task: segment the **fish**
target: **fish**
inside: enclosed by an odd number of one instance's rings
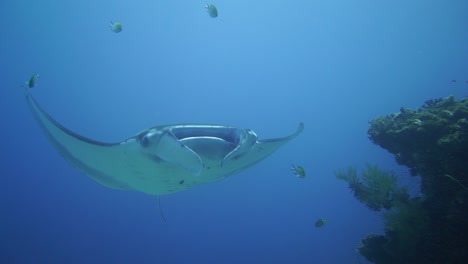
[[[205,8],[207,12],[211,18],[214,18],[218,17],[218,12],[216,6],[212,5],[214,4],[208,4],[208,2],[205,6]]]
[[[117,143],[107,143],[88,138],[72,131],[53,119],[36,101],[30,92],[26,92],[26,101],[35,119],[50,142],[65,160],[91,179],[108,188],[120,190],[131,190],[152,195],[162,195],[174,193],[207,183],[218,181],[240,172],[261,161],[300,134],[305,127],[301,122],[294,133],[284,137],[258,140],[255,131],[230,126],[210,124],[184,124],[162,125],[143,130],[135,135]]]
[[[299,178],[304,178],[306,177],[306,173],[304,168],[301,166],[292,165],[291,170],[295,176],[296,175]]]
[[[109,26],[112,31],[116,33],[117,33],[121,32],[123,28],[121,22],[113,22],[111,21]]]
[[[29,88],[32,88],[36,86],[37,82],[37,79],[41,76],[37,73],[35,74],[34,74],[30,77],[28,81],[25,82],[25,86]]]
[[[323,218],[322,219],[318,219],[315,223],[315,225],[314,223],[315,227],[319,228],[325,226],[323,225],[327,224],[327,220]]]

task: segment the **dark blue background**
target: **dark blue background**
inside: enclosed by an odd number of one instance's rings
[[[204,10],[205,1],[136,1],[2,0],[0,4],[0,72],[1,172],[0,263],[352,263],[365,262],[354,250],[367,233],[384,231],[380,215],[369,211],[354,199],[345,182],[336,179],[332,173],[351,164],[363,168],[366,161],[396,172],[410,189],[417,191],[417,179],[409,178],[407,170],[394,164],[393,157],[369,141],[366,133],[370,119],[399,110],[401,106],[415,108],[432,98],[468,95],[468,2],[464,0],[416,0],[412,1],[330,0],[215,1],[220,16],[212,20]],[[254,129],[260,138],[280,137],[293,132],[300,121],[305,123],[304,133],[261,163],[246,171],[222,181],[161,197],[167,224],[160,217],[156,198],[144,194],[107,189],[81,174],[66,163],[47,141],[27,108],[20,85],[37,71],[41,76],[32,93],[38,101],[56,120],[77,133],[106,142],[118,142],[154,125],[178,123],[216,123]],[[288,170],[292,163],[304,166],[309,176],[304,179],[297,178]],[[107,27],[110,20],[123,22],[123,31],[117,35]],[[319,217],[329,220],[323,228],[315,228],[314,223]]]

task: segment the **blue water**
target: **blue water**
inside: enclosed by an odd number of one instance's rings
[[[333,172],[351,165],[362,168],[367,161],[396,172],[409,187],[417,191],[417,181],[408,177],[407,169],[396,165],[391,155],[368,140],[366,133],[369,119],[399,111],[400,107],[417,108],[429,99],[453,95],[460,97],[468,95],[468,2],[464,0],[418,0],[410,1],[332,0],[214,1],[219,13],[219,18],[210,18],[204,9],[205,1],[128,1],[0,0],[0,114],[1,130],[0,263],[367,263],[355,250],[361,238],[370,233],[383,233],[381,214],[371,212],[354,199],[345,182],[335,179]],[[260,138],[280,137],[292,133],[300,121],[305,123],[305,132],[265,160],[243,172],[224,180],[161,197],[161,206],[167,221],[161,219],[156,198],[141,193],[108,189],[78,172],[59,155],[45,137],[26,106],[21,84],[36,72],[42,75],[31,92],[44,109],[67,128],[93,139],[108,142],[119,142],[151,126],[176,123],[217,123],[253,129]],[[291,163],[304,166],[309,176],[304,179],[296,178],[289,170]],[[123,22],[123,32],[115,34],[108,27],[110,20]],[[318,218],[327,218],[328,224],[321,228],[313,227]]]

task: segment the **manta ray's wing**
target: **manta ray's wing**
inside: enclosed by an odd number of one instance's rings
[[[119,170],[125,155],[120,151],[121,147],[120,144],[111,144],[99,142],[79,135],[69,130],[61,125],[49,116],[36,102],[30,93],[26,93],[26,98],[34,117],[41,127],[48,139],[64,158],[68,161],[75,167],[101,184],[110,188],[119,189],[131,189],[126,183],[117,179],[111,175],[112,171]]]
[[[273,153],[279,148],[293,139],[297,136],[302,132],[304,128],[304,124],[300,123],[295,133],[291,135],[284,137],[268,139],[261,140],[257,140],[251,147],[248,152],[243,153],[237,157],[231,153],[229,154],[234,157],[228,162],[223,166],[229,167],[230,173],[236,173],[241,171],[259,162],[267,157]]]
[[[272,153],[278,149],[280,147],[287,143],[291,140],[297,136],[302,132],[304,128],[304,124],[300,123],[295,133],[291,135],[285,137],[268,139],[258,141],[256,145],[256,147],[264,153],[269,153],[268,155]]]
[[[104,186],[115,189],[136,190],[151,194],[163,194],[170,193],[185,189],[190,186],[179,184],[186,177],[192,177],[196,172],[201,170],[200,158],[188,148],[178,148],[174,151],[170,152],[165,149],[175,142],[167,136],[162,137],[159,151],[168,154],[162,156],[170,156],[173,162],[168,162],[155,155],[149,155],[141,150],[141,144],[138,139],[138,135],[120,143],[105,143],[84,137],[64,127],[47,114],[35,101],[31,94],[27,93],[26,98],[34,116],[49,140],[63,157],[72,165],[83,173]],[[186,164],[185,169],[182,165]]]

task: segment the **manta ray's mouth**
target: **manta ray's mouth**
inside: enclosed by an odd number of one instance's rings
[[[182,140],[192,138],[218,138],[233,144],[234,145],[238,145],[240,141],[241,136],[238,128],[233,128],[217,126],[199,125],[201,126],[187,126],[175,127],[170,130],[177,139]]]

